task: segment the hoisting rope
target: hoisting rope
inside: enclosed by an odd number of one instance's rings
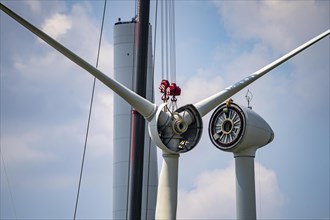
[[[171,57],[170,64],[170,68],[171,66],[170,73],[170,78],[172,83],[176,83],[176,53],[175,46],[176,48],[175,41],[175,13],[174,0],[170,0],[172,1],[169,1],[170,11],[170,25],[169,29],[170,41],[170,59]]]
[[[95,90],[96,78],[94,77],[91,96],[89,112],[87,124],[86,133],[85,137],[84,148],[81,165],[79,181],[77,193],[75,206],[74,215],[73,219],[75,220],[76,218],[77,211],[81,184],[82,177],[84,165],[86,151],[88,138],[90,123],[91,116],[93,103]],[[106,6],[107,0],[105,0],[104,3],[103,13],[101,27],[99,39],[97,56],[96,61],[96,68],[98,68],[99,58],[101,45],[103,30],[105,14],[106,10]]]
[[[161,1],[161,73],[162,79],[161,83],[159,87],[160,92],[163,94],[161,98],[164,103],[168,103],[169,101],[169,106],[168,110],[174,111],[177,107],[177,100],[176,96],[179,96],[181,93],[181,89],[176,83],[176,61],[175,38],[175,13],[174,0],[167,1]],[[170,100],[170,96],[172,97]]]

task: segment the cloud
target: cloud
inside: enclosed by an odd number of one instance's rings
[[[223,1],[213,1],[219,13],[219,19],[224,25],[230,40],[223,43],[219,42],[214,56],[207,68],[202,69],[203,74],[190,74],[189,79],[183,81],[187,82],[183,91],[184,96],[203,98],[201,94],[207,93],[203,88],[209,87],[213,90],[218,82],[216,92],[238,81],[270,63],[291,50],[325,30],[329,27],[329,2],[311,1],[242,1],[235,2]],[[254,95],[251,105],[257,105],[259,113],[271,116],[270,112],[280,106],[284,106],[296,103],[305,103],[311,100],[316,100],[321,103],[329,90],[329,63],[325,60],[329,60],[329,52],[323,48],[329,48],[329,41],[322,40],[274,70],[233,97],[235,102],[246,105],[245,94],[248,88]],[[314,89],[316,84],[322,89]],[[203,97],[215,92],[213,91]],[[199,100],[193,99],[189,97],[189,100]]]
[[[64,176],[78,173],[75,169],[79,166],[84,142],[93,78],[85,71],[73,64],[60,54],[35,38],[28,39],[24,37],[31,34],[25,29],[23,35],[6,40],[10,43],[23,41],[29,46],[27,50],[20,50],[13,58],[14,63],[8,63],[8,71],[1,72],[1,94],[5,97],[1,101],[1,150],[6,157],[9,169],[14,166],[18,173],[31,173],[21,177],[22,181],[30,175],[33,183],[33,177],[43,178],[53,174],[57,175],[58,169],[62,169]],[[80,4],[76,3],[71,6],[62,7],[63,1],[53,2],[55,6],[47,8],[47,4],[38,4],[32,7],[42,6],[41,11],[46,11],[51,8],[52,12],[43,16],[38,16],[38,22],[42,19],[42,29],[52,35],[73,51],[88,60],[91,64],[95,63],[99,36],[99,23],[92,19],[91,11],[87,3]],[[97,83],[88,147],[91,159],[105,159],[111,163],[112,130],[112,92]],[[100,63],[100,67],[111,74],[113,66],[113,47],[103,35]],[[95,164],[101,164],[104,160],[98,160]],[[43,170],[47,167],[51,167],[50,171]],[[7,50],[14,50],[10,46]]]
[[[202,172],[195,180],[192,189],[179,188],[178,205],[178,219],[236,219],[236,214],[235,175],[235,171],[234,162],[232,161],[226,168]],[[284,196],[279,187],[275,171],[266,168],[259,163],[255,163],[256,183],[256,194],[257,214],[258,218],[277,218],[284,201]]]
[[[57,13],[51,17],[45,20],[44,24],[42,26],[42,31],[43,31],[48,34],[55,39],[64,34],[69,30],[72,28],[72,22],[69,17],[63,14]]]
[[[238,1],[234,2],[222,1],[215,1],[215,4],[218,8],[219,13],[222,17],[225,27],[236,40],[260,40],[265,43],[269,43],[270,45],[275,51],[284,52],[296,46],[297,42],[303,41],[305,37],[309,38],[327,29],[328,28],[329,14],[329,1],[250,1]],[[305,32],[307,28],[310,32]],[[244,25],[242,25],[242,21],[244,21]]]
[[[13,112],[12,107],[17,111],[24,106],[24,112],[20,113],[28,116],[32,115],[39,118],[34,123],[43,123],[47,124],[46,120],[42,121],[41,116],[52,113],[52,116],[63,116],[63,120],[67,119],[73,121],[73,118],[77,118],[86,114],[85,104],[89,103],[92,81],[92,76],[84,70],[78,67],[62,55],[45,44],[40,44],[38,40],[29,50],[24,50],[14,57],[14,65],[10,71],[4,71],[2,75],[4,80],[2,93],[6,94],[8,117]],[[53,28],[49,28],[55,30],[54,34],[61,38],[61,43],[69,48],[80,56],[83,57],[92,64],[95,64],[99,34],[99,27],[93,19],[88,19],[91,15],[89,10],[78,4],[74,4],[71,8],[62,11],[71,11],[67,14],[62,14],[59,12],[53,13],[53,16],[46,18],[44,23],[49,23],[59,25],[59,27]],[[112,74],[113,64],[113,47],[103,35],[99,66],[105,73]],[[62,27],[62,21],[64,21],[66,27],[69,22],[72,28],[66,29]],[[23,122],[32,118],[30,117],[24,117]],[[13,79],[16,83],[9,84]],[[16,108],[15,104],[19,105],[20,108]],[[113,94],[110,90],[109,94]]]
[[[53,160],[55,159],[54,155],[41,149],[36,146],[37,142],[38,144],[42,138],[40,134],[35,132],[30,132],[23,134],[21,134],[19,139],[15,136],[2,136],[1,139],[2,150],[1,153],[5,155],[7,159],[6,161],[9,165],[14,164],[25,164],[38,161],[44,161],[42,162]],[[3,147],[6,146],[6,148]]]
[[[179,189],[178,204],[178,219],[230,219],[235,217],[235,191],[234,168],[233,163],[226,168],[222,170],[219,169],[211,171],[207,171],[199,175],[196,179],[194,183],[194,188],[190,190],[183,189]]]
[[[256,189],[256,198],[257,214],[258,218],[263,219],[272,219],[280,217],[280,212],[283,206],[286,202],[287,197],[280,189],[278,181],[277,176],[274,170],[269,169],[265,167],[261,164],[255,161],[255,167]]]
[[[225,88],[225,83],[222,77],[218,76],[213,76],[211,71],[209,70],[211,69],[205,69],[201,68],[197,70],[197,74],[193,75],[190,75],[188,79],[188,77],[182,80],[180,78],[180,81],[184,83],[183,84],[178,86],[180,86],[182,90],[182,92],[181,97],[178,98],[179,106],[181,106],[188,103],[196,103],[220,91]],[[212,80],[209,79],[211,78]]]
[[[28,5],[30,7],[31,11],[35,13],[39,12],[41,8],[40,1],[24,1],[24,3]]]
[[[112,133],[113,135],[113,100],[112,95],[108,93],[104,93],[103,91],[96,94],[95,95],[92,114],[90,129],[90,133],[88,142],[90,146],[90,151],[91,155],[95,158],[106,157],[109,159],[112,152],[113,140]]]
[[[31,177],[24,180],[24,184],[25,185],[21,186],[27,189],[31,189],[36,190],[37,187],[38,189],[39,190],[49,190],[53,191],[60,190],[66,190],[71,189],[76,187],[76,183],[78,178],[77,175],[75,175],[64,173],[66,174],[51,173],[50,175],[38,176]]]

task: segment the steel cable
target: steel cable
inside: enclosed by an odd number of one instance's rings
[[[84,145],[84,149],[83,153],[81,166],[79,180],[77,194],[75,205],[74,215],[73,219],[75,220],[76,218],[77,211],[79,198],[80,193],[81,183],[84,165],[85,158],[89,132],[90,122],[94,97],[95,90],[96,78],[94,77],[91,96],[89,112],[88,117],[86,132]],[[100,50],[101,46],[102,37],[103,31],[104,21],[106,9],[106,6],[107,0],[104,1],[104,5],[103,12],[102,21],[99,39],[98,49],[96,63],[96,68],[98,67]]]

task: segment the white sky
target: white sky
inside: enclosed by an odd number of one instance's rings
[[[0,20],[1,150],[5,163],[18,219],[72,219],[74,209],[92,82],[93,78],[19,25],[1,11]],[[271,144],[259,150],[256,156],[256,170],[257,215],[261,219],[330,219],[329,208],[329,61],[330,41],[327,37],[248,87],[254,96],[252,103],[253,109],[269,123],[275,132],[275,139]],[[194,103],[236,82],[329,28],[330,24],[330,6],[328,1],[176,1],[177,82],[182,89],[182,96],[178,99],[179,106],[188,103]],[[226,219],[235,218],[235,195],[233,155],[220,151],[210,143],[207,131],[210,114],[204,118],[203,137],[196,148],[180,157],[178,219]],[[91,63],[95,64],[99,32],[103,7],[103,1],[0,1]],[[78,213],[78,218],[93,219],[110,219],[112,215],[112,92],[98,82],[96,92]],[[130,20],[134,15],[134,1],[108,1],[99,68],[105,73],[112,77],[112,28],[117,19]],[[1,161],[1,219],[15,218],[3,165]],[[156,61],[156,90],[160,81],[159,46],[157,44]],[[245,90],[232,97],[235,102],[246,106]],[[153,0],[150,21],[154,25],[155,11]]]

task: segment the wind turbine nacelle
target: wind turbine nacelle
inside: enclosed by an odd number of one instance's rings
[[[240,106],[234,103],[227,105],[224,103],[215,110],[211,117],[209,125],[209,135],[212,142],[216,147],[224,151],[233,152],[235,156],[255,156],[255,151],[259,148],[271,142],[274,138],[274,133],[273,131],[266,121],[250,108]]]

